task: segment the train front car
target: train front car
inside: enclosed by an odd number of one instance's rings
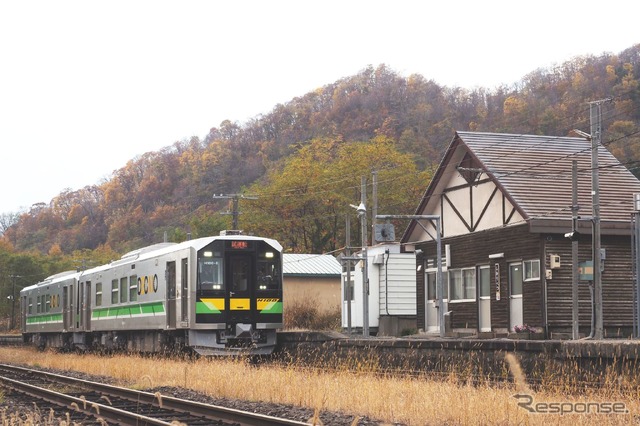
[[[240,235],[219,237],[197,252],[197,267],[195,321],[189,331],[189,346],[202,355],[219,355],[237,352],[255,355],[271,354],[276,344],[276,330],[283,326],[282,305],[282,246],[274,240]]]

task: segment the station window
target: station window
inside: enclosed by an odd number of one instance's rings
[[[102,283],[96,283],[96,288],[95,305],[97,306],[101,306],[102,304]]]
[[[448,271],[449,279],[449,292],[451,301],[475,300],[476,294],[476,279],[475,275],[476,271],[475,268],[467,268],[463,269],[453,269]]]
[[[113,280],[112,281],[112,287],[111,292],[112,290],[111,299],[111,303],[113,304],[117,304],[118,302],[118,292],[119,288],[118,285],[118,281],[119,280],[115,279]]]
[[[128,281],[127,277],[124,277],[120,279],[120,301],[121,303],[125,303],[127,302],[128,288]]]
[[[133,275],[129,277],[129,300],[131,301],[135,301],[137,300],[138,290],[138,284],[137,275]]]
[[[540,262],[539,258],[534,260],[527,260],[523,261],[523,279],[526,281],[540,280]]]

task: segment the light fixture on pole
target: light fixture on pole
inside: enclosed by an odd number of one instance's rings
[[[367,222],[365,200],[365,192],[363,190],[361,203],[357,206],[350,204],[351,207],[356,209],[361,223],[362,244],[363,280],[362,284],[363,286],[363,300],[362,304],[363,310],[363,336],[369,336],[369,289],[368,274],[367,239]],[[366,188],[366,184],[363,177],[363,188]]]

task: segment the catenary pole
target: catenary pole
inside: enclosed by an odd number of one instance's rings
[[[598,160],[598,151],[601,144],[602,133],[601,122],[601,105],[605,100],[590,102],[591,147],[592,189],[593,241],[592,245],[593,251],[593,281],[594,287],[595,317],[595,326],[594,339],[603,339],[603,299],[601,267],[601,239],[600,216],[599,178],[598,169],[599,165]]]

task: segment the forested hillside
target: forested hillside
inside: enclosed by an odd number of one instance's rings
[[[370,177],[373,169],[379,170],[380,213],[389,214],[411,214],[416,205],[455,130],[564,135],[574,128],[589,132],[589,101],[612,98],[604,107],[604,139],[611,151],[631,168],[640,157],[640,44],[619,53],[575,58],[554,68],[534,70],[516,85],[490,89],[445,87],[421,75],[401,76],[386,66],[371,67],[303,95],[245,123],[224,121],[203,139],[181,140],[166,148],[131,160],[104,183],[62,192],[48,204],[35,205],[22,214],[3,213],[0,224],[3,235],[0,251],[39,253],[64,256],[100,249],[99,253],[121,252],[163,240],[165,233],[171,242],[214,233],[231,227],[231,217],[219,214],[227,209],[227,201],[213,198],[213,194],[256,194],[257,200],[240,200],[240,229],[280,239],[287,249],[299,252],[324,252],[340,247],[344,241],[344,219],[350,204],[360,201],[360,176]]]

